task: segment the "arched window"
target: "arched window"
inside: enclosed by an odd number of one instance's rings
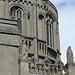
[[[51,46],[50,47],[54,48],[54,34],[53,21],[53,17],[52,19],[51,15],[47,14],[46,17],[49,17],[46,23],[46,28],[47,32],[46,30],[47,34],[47,45]]]
[[[28,36],[32,35],[31,34],[31,29],[30,18],[30,13],[28,11],[27,18],[27,31],[28,29],[27,33],[28,31]]]
[[[39,39],[43,39],[44,29],[44,16],[43,15],[39,15],[38,22],[38,37]]]
[[[49,45],[49,32],[48,21],[46,24],[47,29],[46,27],[47,31],[47,45]]]
[[[10,11],[11,13],[11,18],[16,19],[18,20],[17,27],[21,33],[22,31],[22,9],[21,8],[17,6],[13,6]]]

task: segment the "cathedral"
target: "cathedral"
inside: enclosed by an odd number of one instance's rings
[[[48,0],[0,0],[0,75],[63,75],[63,67],[64,65],[62,61],[61,60],[60,44],[59,33],[59,27],[58,16],[58,12],[55,6]],[[70,60],[72,61],[69,61],[69,57],[70,55],[69,53],[71,52],[71,56],[72,55],[72,51],[71,51],[70,46],[67,53],[67,62],[68,60],[69,62],[65,65],[65,70],[67,74],[68,75],[68,70],[67,65],[71,63],[74,65],[73,63],[73,59]],[[70,74],[73,75],[75,74]],[[73,58],[72,56],[71,57],[72,58]]]

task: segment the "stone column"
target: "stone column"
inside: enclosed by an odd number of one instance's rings
[[[36,62],[38,62],[38,31],[37,27],[38,29],[38,24],[37,19],[38,21],[37,17],[38,19],[37,12],[37,4],[36,6],[37,2],[35,2],[33,6],[33,23],[34,27],[33,25],[34,30],[33,28],[34,32],[33,30],[34,34],[34,41],[33,39],[34,45],[34,57]]]
[[[52,24],[52,47],[54,50],[54,24]]]
[[[57,44],[57,48],[60,53],[60,45],[59,34],[59,25],[57,23],[57,29],[56,34]],[[58,59],[59,61],[61,57],[58,55]]]
[[[56,45],[57,44],[56,41],[56,22],[53,23],[54,27],[54,50],[57,50]]]

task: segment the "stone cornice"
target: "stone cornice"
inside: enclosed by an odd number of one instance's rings
[[[48,13],[53,17],[54,21],[57,21],[58,19],[58,13],[56,7],[48,0],[42,0],[42,4],[39,4],[39,2],[37,2],[37,7],[40,9],[45,10],[45,12],[50,12]],[[16,3],[17,1],[17,4],[21,2],[24,4],[25,2],[28,6],[30,3],[31,6],[35,5],[35,3],[31,1],[25,0],[20,1],[20,0],[15,1],[16,0],[12,0],[8,2],[14,1],[13,2]],[[55,11],[57,15],[57,17],[49,8],[50,5]],[[46,7],[43,2],[46,2],[44,3],[48,6]],[[45,14],[46,14],[47,13],[45,13]]]

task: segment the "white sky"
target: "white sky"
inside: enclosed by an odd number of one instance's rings
[[[58,11],[59,23],[59,28],[60,32],[59,30],[60,34],[60,45],[62,56],[61,54],[61,59],[65,64],[66,62],[66,51],[69,45],[70,47],[71,45],[71,48],[73,52],[74,55],[75,53],[75,0],[50,0],[56,7]],[[75,59],[75,54],[74,56],[74,61]]]

